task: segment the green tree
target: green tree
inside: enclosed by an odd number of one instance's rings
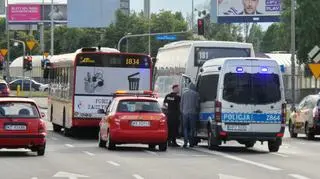
[[[256,52],[260,52],[261,50],[261,43],[263,39],[264,33],[261,26],[255,23],[253,24],[252,25],[250,29],[249,35],[246,41],[253,44],[254,48],[254,49]]]

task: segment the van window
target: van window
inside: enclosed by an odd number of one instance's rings
[[[213,101],[216,99],[217,93],[217,88],[218,84],[219,76],[218,74],[213,74],[211,75],[200,76],[202,77],[199,80],[198,87],[198,91],[200,95],[200,101],[202,102],[209,101]]]
[[[226,73],[224,80],[223,99],[227,101],[239,104],[264,104],[273,103],[281,100],[281,94],[279,76],[276,74],[262,74],[258,73],[254,74],[244,73]]]

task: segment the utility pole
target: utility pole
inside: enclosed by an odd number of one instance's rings
[[[192,0],[192,9],[191,13],[192,11],[191,18],[192,19],[191,26],[191,30],[193,33],[194,25],[194,0]]]
[[[145,15],[148,20],[148,32],[150,35],[151,31],[151,19],[150,15],[151,17],[150,13],[151,15],[150,10],[151,6],[150,5],[150,0],[145,0],[144,3],[144,5]],[[148,39],[148,55],[151,55],[151,37],[149,34]]]
[[[7,62],[5,66],[6,70],[5,69],[6,78],[7,80],[11,80],[10,77],[10,73],[9,69],[10,65],[10,37],[9,22],[8,23],[9,19],[9,0],[6,0],[7,7],[6,8],[6,23],[7,39],[7,51],[8,49],[7,56]]]
[[[295,105],[296,98],[295,91],[295,0],[291,0],[291,80],[292,98],[292,110]]]
[[[55,55],[54,54],[54,20],[52,15],[51,17],[51,56]],[[53,4],[53,0],[51,0],[51,11],[52,13],[54,9],[53,6],[54,2]]]

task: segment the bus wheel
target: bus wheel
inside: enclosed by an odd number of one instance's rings
[[[60,132],[61,130],[61,126],[57,125],[58,124],[53,124],[53,131],[56,132]]]
[[[51,105],[50,116],[50,122],[54,121],[53,120],[53,105]]]
[[[72,128],[70,128],[70,129],[66,127],[66,117],[65,113],[66,115],[65,109],[64,107],[63,112],[63,127],[64,131],[63,129],[63,134],[68,137],[71,136],[72,130]]]

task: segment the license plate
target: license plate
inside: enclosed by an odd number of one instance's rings
[[[248,131],[248,125],[226,125],[226,127],[228,131],[239,132],[244,132]]]
[[[136,127],[149,127],[150,126],[150,122],[148,121],[132,121],[131,124],[131,126]]]
[[[26,126],[24,125],[5,125],[5,130],[26,130]]]

